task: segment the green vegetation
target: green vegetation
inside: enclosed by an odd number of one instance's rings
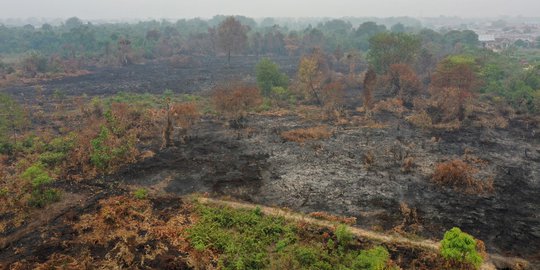
[[[27,125],[27,120],[24,112],[21,106],[7,94],[0,93],[0,154],[6,153],[6,154],[12,151],[14,146],[17,142],[18,133]]]
[[[108,169],[110,160],[112,159],[111,153],[113,150],[106,146],[106,142],[109,137],[110,132],[108,128],[102,125],[99,135],[94,139],[91,142],[93,149],[90,159],[93,164],[97,167],[103,170]]]
[[[35,163],[24,171],[21,175],[21,178],[25,180],[29,181],[34,188],[38,188],[44,185],[52,183],[53,179],[45,170],[44,166],[40,163]]]
[[[264,216],[259,209],[249,210],[235,210],[223,207],[211,207],[197,204],[197,212],[200,216],[196,224],[188,230],[188,238],[194,249],[200,252],[211,250],[220,254],[218,264],[225,269],[345,269],[373,270],[391,269],[388,251],[382,247],[377,247],[367,250],[359,250],[355,247],[353,235],[348,231],[346,226],[340,224],[335,232],[335,237],[326,237],[316,234],[309,233],[306,228],[300,227],[279,217]],[[334,241],[339,243],[339,247],[335,247]]]
[[[278,87],[285,90],[288,86],[288,82],[289,80],[287,76],[279,70],[279,66],[268,58],[264,58],[258,63],[256,67],[256,71],[257,83],[259,88],[264,96],[269,96],[273,92],[273,88]]]
[[[141,199],[139,200],[146,199],[148,196],[148,192],[147,190],[143,188],[138,188],[140,189],[135,190],[133,194],[136,199]]]
[[[441,255],[446,259],[454,263],[462,263],[471,265],[475,267],[475,269],[479,269],[479,268],[483,262],[483,259],[477,250],[477,243],[475,239],[470,235],[463,232],[458,228],[455,227],[445,233],[442,241],[441,242]]]
[[[379,73],[383,73],[387,72],[392,64],[402,63],[407,64],[411,64],[415,62],[420,51],[421,47],[421,40],[416,36],[403,33],[390,33],[384,32],[373,36],[370,40],[370,48],[368,54],[369,64]]]
[[[32,191],[31,196],[28,202],[29,204],[30,205],[34,207],[41,208],[51,203],[59,201],[61,197],[61,192],[55,189],[44,189],[42,190],[36,190]]]
[[[73,148],[75,143],[76,135],[73,133],[71,133],[65,137],[61,137],[55,138],[45,145],[45,152],[41,153],[39,157],[40,162],[47,166],[52,168],[57,165],[58,165],[66,159],[69,153]]]
[[[385,248],[378,246],[380,247],[375,247],[371,249],[361,251],[359,256],[355,260],[353,263],[353,269],[379,270],[386,269],[387,262],[389,261],[389,252]]]
[[[21,175],[21,178],[28,181],[31,185],[31,195],[28,202],[31,206],[38,207],[42,207],[48,204],[60,200],[60,194],[58,190],[52,189],[46,187],[54,181],[54,180],[44,168],[43,164],[39,163],[35,163],[24,171]]]
[[[339,225],[336,229],[335,233],[338,244],[340,247],[345,248],[350,244],[353,239],[353,235],[348,229],[346,225]]]

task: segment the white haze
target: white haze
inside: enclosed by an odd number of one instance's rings
[[[216,14],[241,15],[258,18],[267,17],[344,17],[348,16],[361,17],[371,16],[376,17],[404,16],[423,17],[449,16],[470,17],[524,16],[529,17],[540,16],[540,0],[236,0],[232,1],[218,0],[51,0],[0,0],[0,18],[65,18],[75,16],[86,19],[169,18],[191,18],[196,17],[209,18]]]

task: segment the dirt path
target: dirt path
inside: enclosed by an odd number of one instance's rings
[[[336,223],[329,221],[312,218],[302,214],[286,211],[282,209],[245,203],[228,201],[221,200],[203,197],[196,197],[199,203],[225,206],[237,209],[254,209],[258,206],[264,214],[269,215],[283,217],[288,220],[307,223],[328,228],[335,228]],[[349,230],[358,238],[363,238],[378,242],[397,244],[430,251],[438,252],[440,247],[439,243],[425,239],[412,239],[397,235],[390,235],[363,229],[357,227],[349,226]],[[514,267],[518,265],[525,266],[530,265],[525,261],[518,258],[511,258],[498,255],[490,254],[488,259],[481,267],[482,270],[489,270],[507,267]]]

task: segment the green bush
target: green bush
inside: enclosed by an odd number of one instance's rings
[[[353,239],[353,234],[351,233],[346,225],[340,225],[336,228],[335,233],[339,246],[342,247],[346,247],[350,244]]]
[[[134,192],[134,197],[137,199],[141,199],[139,200],[146,199],[148,196],[148,191],[146,189],[142,188],[138,189]]]
[[[355,260],[353,264],[353,269],[360,270],[380,270],[387,269],[387,264],[389,260],[389,252],[383,247],[379,246],[371,249],[366,250],[362,250],[358,256]]]
[[[0,153],[8,154],[13,150],[13,146],[15,143],[14,136],[21,131],[24,127],[28,125],[28,120],[23,109],[21,105],[19,104],[10,96],[6,94],[0,93]]]
[[[48,204],[54,202],[58,201],[60,198],[60,192],[55,189],[46,188],[46,186],[54,181],[54,180],[48,173],[45,169],[42,163],[37,162],[28,168],[21,174],[21,178],[30,182],[32,187],[30,197],[28,201],[29,205],[35,207],[43,207]]]
[[[41,153],[39,157],[39,161],[45,165],[49,167],[53,167],[59,164],[67,158],[68,154],[73,148],[75,144],[75,140],[76,136],[73,132],[67,136],[55,138],[48,143],[42,145],[41,150],[44,150],[46,152]]]
[[[43,164],[42,164],[38,162],[34,164],[30,167],[25,170],[21,175],[22,178],[30,182],[31,183],[33,188],[39,188],[44,185],[52,183],[53,180],[45,170]]]
[[[3,188],[1,188],[0,191],[0,197],[6,197],[9,193],[9,189],[5,187]]]
[[[325,238],[315,233],[310,229],[302,229],[295,223],[287,222],[281,217],[265,216],[259,208],[251,210],[237,210],[224,207],[213,207],[201,205],[197,205],[196,211],[199,217],[197,221],[187,232],[187,236],[193,248],[199,251],[210,250],[219,256],[218,266],[222,269],[319,269],[323,270],[340,269],[366,269],[370,270],[389,269],[389,253],[383,247],[379,247],[361,252],[351,248],[329,244],[335,240]],[[348,245],[352,242],[353,236],[346,226],[339,226],[336,232],[337,241]]]
[[[96,138],[91,141],[92,147],[92,152],[90,156],[90,159],[93,165],[102,170],[106,170],[109,166],[109,162],[111,161],[112,157],[110,153],[110,149],[106,144],[110,133],[106,126],[101,126],[100,132]]]
[[[39,157],[39,161],[44,164],[50,167],[57,165],[63,161],[67,157],[67,153],[55,152],[43,152]]]
[[[189,230],[188,238],[193,246],[198,250],[210,249],[219,251],[222,255],[220,261],[224,269],[260,269],[265,267],[269,263],[268,254],[268,248],[281,240],[285,243],[291,242],[287,238],[288,232],[292,232],[293,227],[287,226],[282,218],[277,218],[264,216],[260,210],[255,209],[250,211],[244,210],[234,210],[227,208],[212,208],[204,206],[198,206],[198,211],[201,217],[199,221]]]
[[[447,261],[469,264],[475,267],[475,269],[479,269],[479,268],[483,262],[483,260],[476,248],[476,240],[470,235],[463,232],[458,228],[455,227],[445,233],[442,241],[441,242],[441,254]]]
[[[280,101],[283,101],[288,103],[288,105],[292,105],[296,104],[297,100],[295,95],[288,89],[283,87],[273,87],[271,91],[271,95],[273,99]]]
[[[259,88],[264,96],[269,96],[273,87],[278,87],[287,88],[289,79],[286,75],[279,70],[279,66],[274,62],[267,58],[263,58],[257,65],[256,68],[256,72],[257,84]]]
[[[294,254],[296,259],[301,265],[305,267],[310,266],[316,262],[318,258],[318,253],[315,249],[308,247],[298,246],[295,250]]]
[[[55,189],[48,189],[40,190],[42,189],[37,189],[33,191],[32,190],[31,196],[28,202],[30,206],[41,208],[47,205],[48,204],[59,201],[61,195],[59,191]]]

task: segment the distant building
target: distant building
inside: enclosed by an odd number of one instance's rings
[[[491,34],[479,34],[478,38],[480,42],[491,42],[495,41],[495,35]]]

